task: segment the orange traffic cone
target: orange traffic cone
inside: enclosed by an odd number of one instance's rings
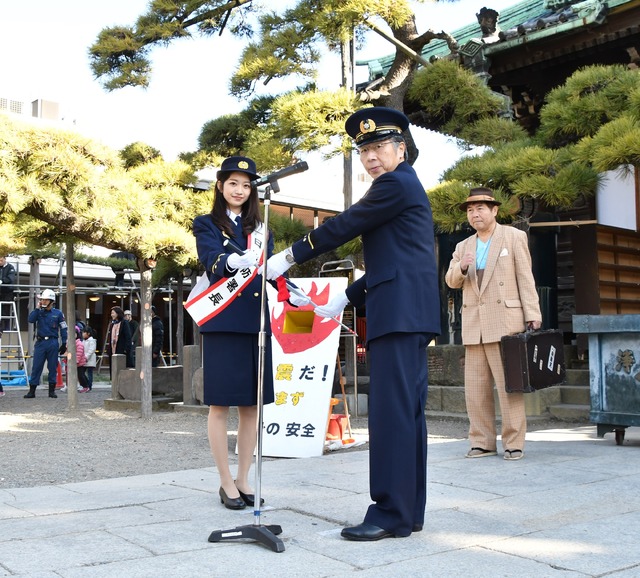
[[[336,421],[336,414],[332,414],[332,408],[339,403],[339,400],[335,398],[330,398],[329,421],[328,421],[326,437],[325,440],[331,441],[341,439],[341,433],[338,428],[339,428],[339,422]]]

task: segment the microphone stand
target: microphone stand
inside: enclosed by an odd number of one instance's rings
[[[221,530],[213,531],[208,538],[208,542],[217,542],[225,540],[250,539],[265,545],[275,552],[281,552],[285,550],[284,543],[277,536],[283,532],[280,525],[260,525],[261,492],[262,454],[264,381],[266,342],[265,320],[266,308],[266,265],[268,256],[269,210],[272,189],[276,194],[280,190],[276,179],[266,187],[264,195],[264,217],[265,241],[262,248],[263,256],[263,272],[261,286],[260,329],[258,336],[258,354],[257,399],[258,410],[257,419],[257,435],[255,469],[254,520],[252,525],[241,526],[228,530]]]

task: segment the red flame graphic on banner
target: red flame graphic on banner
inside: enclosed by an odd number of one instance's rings
[[[283,331],[286,313],[290,311],[313,311],[314,306],[310,304],[306,306],[297,308],[292,306],[287,302],[283,302],[283,309],[280,315],[276,318],[272,312],[271,319],[271,327],[273,336],[279,343],[284,353],[289,354],[301,352],[312,348],[327,338],[336,327],[336,323],[329,320],[322,322],[325,318],[315,315],[311,333],[284,333]],[[308,297],[317,305],[324,305],[328,302],[330,289],[329,283],[321,292],[318,292],[318,287],[315,282],[312,282],[311,289],[308,293]]]

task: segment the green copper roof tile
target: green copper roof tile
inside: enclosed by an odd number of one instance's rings
[[[485,51],[487,55],[509,49],[525,42],[533,42],[540,39],[597,23],[600,23],[607,11],[612,12],[624,10],[626,4],[637,5],[640,0],[587,0],[582,2],[571,2],[574,11],[579,11],[580,17],[564,22],[559,22],[547,28],[529,31],[523,36],[516,36],[505,41],[487,44]],[[498,27],[504,33],[522,24],[553,15],[563,3],[553,0],[526,0],[505,9],[499,13]],[[355,64],[369,66],[369,79],[372,80],[386,74],[394,60],[395,54],[369,60],[360,60]],[[454,31],[452,35],[458,43],[459,47],[463,47],[470,39],[480,39],[482,35],[477,20]],[[422,57],[427,60],[433,57],[443,57],[449,55],[450,51],[445,41],[435,40],[425,46],[421,53]]]

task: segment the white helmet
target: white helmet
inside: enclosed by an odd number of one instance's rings
[[[53,301],[55,301],[56,297],[54,292],[50,289],[44,289],[40,295],[40,299],[45,299]]]

